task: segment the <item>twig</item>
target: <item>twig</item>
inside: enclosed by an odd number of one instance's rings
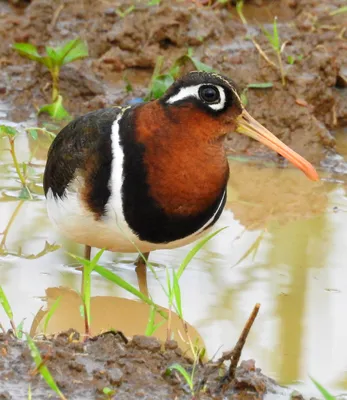
[[[258,51],[261,56],[265,59],[268,64],[269,64],[277,70],[278,70],[278,66],[272,61],[269,58],[254,38],[251,38],[252,41],[254,45]]]
[[[230,360],[231,362],[229,369],[227,373],[221,381],[221,387],[223,387],[227,380],[229,382],[234,381],[236,369],[240,359],[242,351],[251,328],[254,322],[260,308],[260,304],[258,302],[254,307],[254,308],[248,319],[238,340],[233,350],[223,353],[222,357],[216,363],[220,365],[225,361]]]
[[[245,325],[237,343],[236,344],[233,350],[233,352],[229,369],[229,380],[233,380],[235,376],[236,367],[237,367],[244,346],[249,333],[252,326],[254,322],[260,308],[260,304],[258,303],[257,303],[254,308]]]
[[[63,2],[56,10],[54,13],[51,23],[51,27],[49,28],[53,29],[55,26],[60,15],[62,11],[65,6],[65,5]]]

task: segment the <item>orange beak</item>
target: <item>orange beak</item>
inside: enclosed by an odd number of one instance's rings
[[[313,166],[306,160],[287,146],[257,121],[243,108],[242,114],[236,119],[236,132],[246,135],[260,142],[280,154],[294,165],[305,173],[307,177],[314,181],[319,180],[318,174]]]

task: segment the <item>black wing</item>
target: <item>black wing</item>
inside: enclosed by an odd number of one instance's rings
[[[44,174],[44,190],[45,196],[50,188],[55,196],[63,197],[68,186],[76,177],[83,176],[83,186],[81,189],[82,199],[91,210],[99,217],[103,215],[105,206],[110,196],[109,183],[111,174],[112,156],[112,147],[111,136],[113,123],[122,111],[121,108],[114,107],[105,109],[98,110],[77,118],[61,130],[54,140],[49,150],[47,162]]]

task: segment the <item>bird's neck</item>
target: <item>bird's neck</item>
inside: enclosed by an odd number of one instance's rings
[[[173,121],[167,113],[163,112],[162,108],[157,103],[151,103],[146,107],[137,108],[136,112],[135,121],[141,121],[141,124],[136,123],[136,140],[144,146],[143,161],[146,172],[146,177],[150,195],[168,215],[182,216],[197,215],[206,210],[222,196],[226,187],[229,173],[229,169],[224,147],[223,140],[209,142],[201,133],[204,129],[204,121],[201,121],[200,138],[194,130],[194,124],[184,123],[177,118]]]

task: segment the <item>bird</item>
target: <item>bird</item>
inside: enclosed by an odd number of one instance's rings
[[[57,134],[49,150],[43,180],[48,216],[58,230],[69,239],[85,245],[85,256],[89,258],[92,247],[123,253],[141,253],[134,265],[140,268],[146,263],[150,252],[161,249],[170,249],[183,246],[195,241],[210,231],[220,216],[226,203],[227,185],[230,171],[224,144],[225,138],[230,134],[243,134],[260,142],[281,155],[301,170],[313,181],[319,179],[316,170],[310,163],[287,146],[250,115],[242,104],[240,93],[233,80],[217,73],[193,71],[176,80],[159,99],[130,106],[105,108],[90,112],[71,121]]]

